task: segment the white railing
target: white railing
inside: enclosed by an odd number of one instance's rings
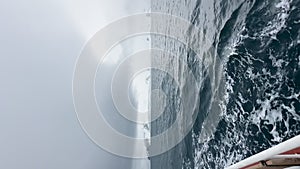
[[[227,169],[238,169],[252,165],[261,161],[270,159],[275,158],[281,158],[284,156],[279,154],[281,154],[289,151],[300,147],[300,135],[297,136],[288,140],[273,147],[254,155],[239,162],[233,165],[226,168]],[[299,157],[299,155],[295,155],[297,156],[298,159]]]

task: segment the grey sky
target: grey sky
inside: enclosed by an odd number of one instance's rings
[[[93,1],[81,0],[46,0],[42,1],[32,0],[25,1],[19,0],[1,1],[0,7],[0,129],[0,168],[13,169],[65,169],[69,168],[76,169],[126,169],[131,167],[131,160],[114,156],[100,149],[88,138],[81,128],[76,117],[72,101],[72,77],[76,59],[87,40],[97,31],[106,24],[122,16],[145,11],[150,9],[146,0],[98,0]]]

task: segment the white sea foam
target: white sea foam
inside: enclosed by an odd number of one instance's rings
[[[286,21],[289,15],[290,7],[291,7],[290,5],[292,1],[293,0],[282,0],[277,4],[275,6],[279,11],[272,21],[269,21],[267,26],[262,30],[262,32],[256,34],[256,36],[261,37],[266,37],[264,36],[270,37],[274,39],[276,39],[276,36],[280,30],[282,30],[285,26],[286,28]]]

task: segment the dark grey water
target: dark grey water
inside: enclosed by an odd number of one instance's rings
[[[193,116],[196,121],[192,130],[179,145],[164,154],[151,158],[151,169],[175,169],[222,168],[282,142],[300,133],[300,34],[300,0],[294,0],[187,0],[183,1],[175,0],[153,0],[151,6],[152,11],[167,13],[185,18],[202,30],[199,34],[191,34],[188,29],[174,28],[181,32],[185,32],[189,42],[201,49],[201,58],[197,57],[188,46],[161,36],[152,36],[152,46],[161,48],[174,53],[180,57],[171,59],[161,55],[151,64],[161,64],[177,74],[180,80],[179,84],[174,83],[174,78],[157,70],[152,73],[152,88],[162,88],[167,96],[166,106],[163,115],[151,124],[151,136],[157,135],[167,129],[174,122],[177,110],[182,106],[180,99],[182,94],[180,90],[196,87],[200,84],[198,91],[188,99],[199,99],[197,108],[193,110]],[[193,85],[185,76],[186,70],[191,70],[196,78],[201,83]],[[161,25],[153,24],[153,29],[158,29]],[[168,27],[173,29],[171,20]],[[157,98],[150,98],[158,103]]]

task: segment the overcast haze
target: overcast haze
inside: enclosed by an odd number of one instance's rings
[[[0,7],[0,79],[0,134],[0,168],[11,169],[96,169],[125,169],[131,167],[131,159],[121,158],[107,153],[94,144],[82,130],[76,117],[72,100],[72,76],[77,57],[89,38],[102,27],[106,24],[126,15],[143,12],[149,10],[149,2],[142,0],[100,0],[96,1],[78,0],[74,1],[68,0],[46,0],[42,1],[32,0],[25,1],[19,0],[2,1]]]

